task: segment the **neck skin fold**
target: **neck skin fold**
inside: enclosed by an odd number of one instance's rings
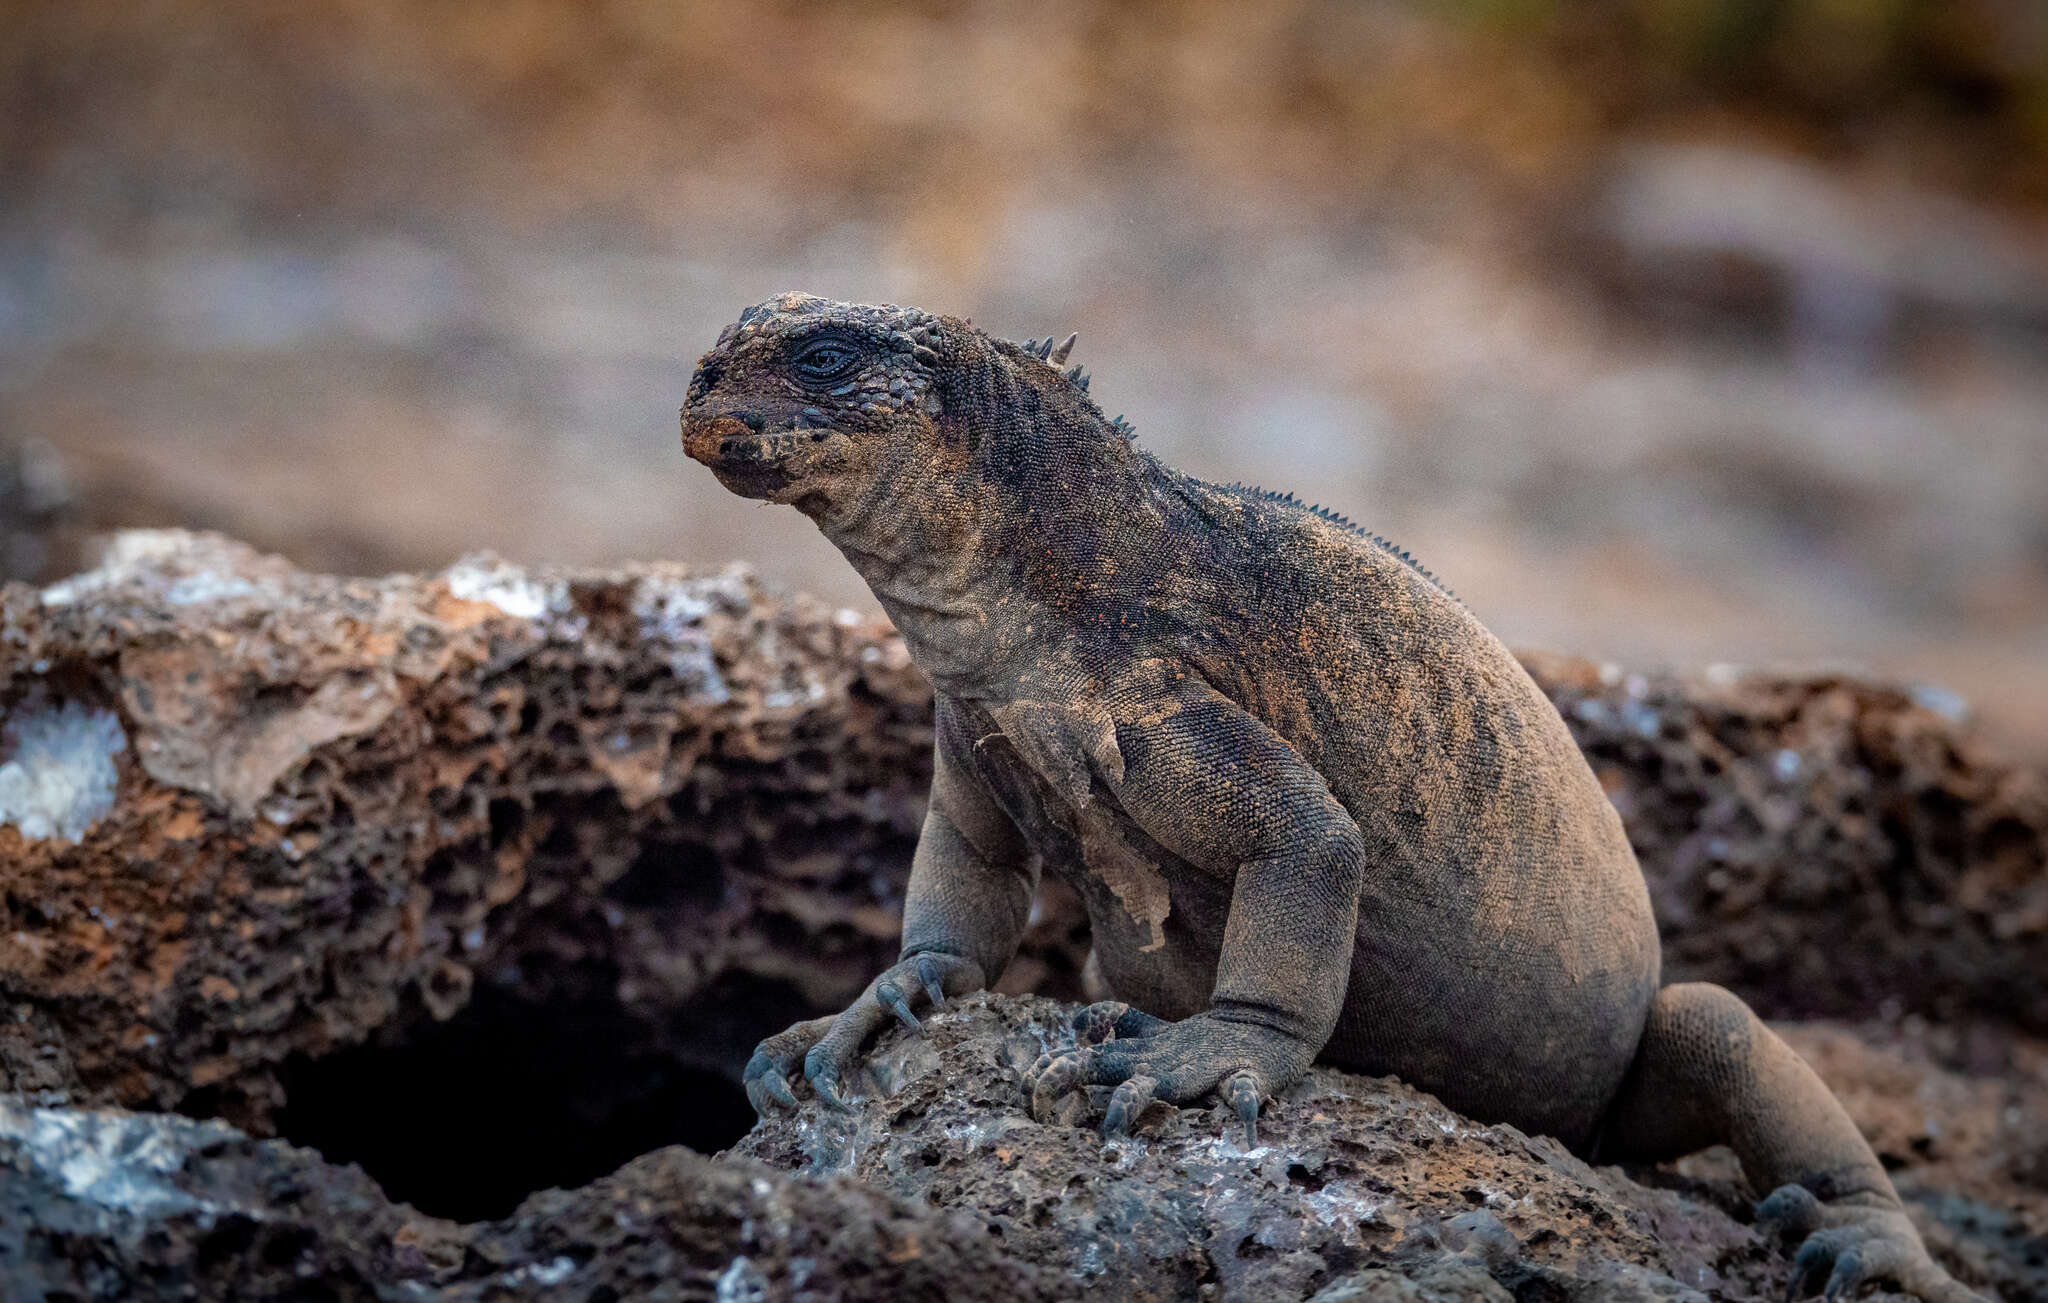
[[[1061,640],[1075,604],[1111,574],[1136,575],[1161,554],[1162,525],[1136,451],[1090,412],[1087,429],[1072,419],[1084,413],[1045,412],[1052,433],[1032,432],[1003,458],[990,457],[986,440],[1006,436],[988,432],[974,461],[953,469],[901,465],[848,500],[807,512],[868,584],[903,637],[915,663],[941,690],[964,699],[1002,695],[1029,668],[1049,659],[1033,650]]]
[[[865,488],[855,502],[813,516],[822,533],[841,551],[871,589],[903,638],[917,666],[943,690],[971,696],[997,676],[1004,652],[987,633],[989,609],[1002,598],[1003,549],[989,549],[979,506],[961,484],[935,485],[928,476],[889,477]]]

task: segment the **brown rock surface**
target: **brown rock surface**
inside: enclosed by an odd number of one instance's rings
[[[888,630],[760,591],[742,571],[697,577],[663,566],[604,576],[530,572],[477,560],[425,579],[348,580],[306,575],[217,538],[154,532],[122,536],[107,567],[40,592],[11,586],[0,600],[0,697],[13,733],[72,710],[86,723],[115,721],[112,802],[75,840],[0,823],[0,980],[17,1014],[0,1028],[0,1083],[47,1098],[165,1107],[206,1089],[204,1106],[260,1128],[279,1099],[276,1071],[293,1052],[317,1056],[404,1017],[447,1018],[469,1003],[479,980],[535,1004],[599,994],[637,1013],[648,1036],[694,1006],[727,1006],[743,984],[763,1015],[843,1001],[893,952],[902,870],[922,813],[929,733],[927,695]],[[44,752],[45,773],[91,771],[92,755],[61,766]],[[699,1030],[695,1051],[715,1063],[723,1050]],[[92,810],[54,778],[53,798]]]
[[[1989,1016],[2048,1032],[2048,778],[1987,753],[1961,721],[1964,704],[1938,689],[1877,683],[1838,673],[1748,673],[1724,666],[1690,677],[1635,674],[1585,661],[1537,654],[1523,658],[1564,714],[1622,815],[1650,883],[1663,937],[1666,980],[1712,980],[1734,988],[1767,1016]]]
[[[756,1035],[806,1011],[838,1007],[893,953],[901,888],[928,781],[929,696],[887,628],[759,588],[742,570],[702,576],[659,565],[612,573],[529,570],[480,559],[432,576],[355,580],[309,575],[209,535],[122,535],[104,568],[45,589],[0,589],[0,700],[9,728],[0,763],[40,774],[25,808],[79,816],[79,841],[0,816],[0,982],[16,1016],[0,1022],[0,1084],[54,1101],[190,1107],[267,1127],[284,1063],[491,1001],[622,1010],[614,1035],[725,1071]],[[1836,676],[1645,677],[1566,658],[1530,657],[1620,806],[1649,874],[1666,934],[1668,976],[1721,980],[1773,1015],[1989,1014],[2048,1029],[2048,783],[1979,754],[1955,723],[1903,690]],[[1005,988],[1076,996],[1086,933],[1070,901],[1054,894]],[[103,812],[90,792],[96,772],[114,788]],[[46,733],[83,748],[57,761]]]
[[[434,1300],[440,1303],[625,1300],[959,1300],[1075,1297],[1069,1280],[1006,1257],[973,1217],[911,1206],[853,1183],[798,1180],[738,1160],[716,1163],[678,1147],[655,1151],[577,1190],[538,1193],[502,1222],[462,1226],[391,1202],[358,1168],[330,1166],[310,1151],[177,1116],[20,1107],[0,1102],[0,1298],[89,1300]]]
[[[1022,1069],[1044,1046],[1063,1042],[1072,1008],[1041,999],[978,995],[927,1018],[925,1038],[887,1033],[852,1114],[805,1108],[763,1125],[715,1163],[678,1148],[660,1149],[578,1189],[543,1191],[500,1220],[463,1225],[392,1203],[360,1172],[278,1141],[255,1141],[217,1122],[0,1103],[0,1292],[91,1299],[188,1297],[477,1300],[710,1299],[1320,1299],[1776,1299],[1784,1288],[1785,1260],[1740,1219],[1749,1194],[1705,1162],[1691,1176],[1588,1167],[1547,1139],[1474,1123],[1398,1083],[1319,1069],[1272,1107],[1255,1150],[1239,1150],[1212,1111],[1150,1108],[1129,1140],[1105,1146],[1088,1126],[1103,1100],[1075,1101],[1075,1125],[1031,1121],[1019,1083]],[[1822,1027],[1807,1030],[1824,1066],[1873,1084],[1849,1102],[1888,1153],[1900,1141],[1901,1189],[1934,1250],[1967,1278],[2016,1300],[2048,1297],[2038,1232],[2048,1196],[1989,1176],[1975,1127],[2048,1125],[2048,1087],[2014,1078],[1997,1092],[1920,1064],[1911,1052]],[[1915,1144],[1914,1099],[1959,1124],[1953,1150]],[[2036,1228],[2031,1243],[1984,1224],[1996,1210]]]
[[[901,1198],[981,1212],[1013,1253],[1029,1261],[1061,1264],[1106,1297],[1152,1300],[1194,1298],[1210,1285],[1225,1299],[1302,1299],[1356,1272],[1379,1268],[1417,1277],[1463,1265],[1471,1274],[1464,1287],[1483,1293],[1486,1281],[1556,1297],[1692,1289],[1746,1297],[1768,1291],[1775,1267],[1763,1241],[1714,1207],[1634,1185],[1614,1169],[1591,1169],[1553,1140],[1471,1122],[1391,1078],[1372,1080],[1320,1067],[1261,1118],[1258,1148],[1246,1151],[1227,1133],[1224,1112],[1151,1106],[1126,1141],[1106,1143],[1095,1133],[1109,1090],[1070,1100],[1070,1125],[1040,1125],[1029,1119],[1022,1073],[1045,1048],[1074,1043],[1064,1020],[1074,1010],[1043,1000],[975,996],[928,1018],[926,1038],[887,1035],[871,1061],[872,1093],[847,1115],[808,1105],[797,1117],[772,1119],[735,1147],[733,1153],[811,1174],[844,1173]]]
[[[1754,1198],[1725,1150],[1709,1151],[1669,1170],[1592,1168],[1551,1139],[1469,1121],[1402,1083],[1318,1068],[1261,1117],[1260,1148],[1246,1153],[1228,1138],[1224,1112],[1151,1106],[1125,1142],[1104,1144],[1095,1133],[1110,1091],[1094,1087],[1057,1126],[1032,1122],[1019,1079],[1044,1047],[1072,1043],[1062,1005],[977,995],[927,1019],[925,1039],[888,1032],[870,1061],[868,1092],[849,1116],[812,1106],[757,1127],[731,1152],[794,1171],[849,1174],[897,1197],[983,1213],[1018,1257],[1075,1271],[1107,1297],[1191,1299],[1213,1284],[1224,1299],[1407,1298],[1436,1288],[1449,1297],[1487,1297],[1488,1280],[1512,1298],[1781,1298],[1788,1268],[1784,1255],[1746,1225]],[[1927,1044],[1924,1027],[1783,1026],[1831,1083],[1885,1160],[1930,1248],[1963,1279],[2017,1300],[2048,1299],[2048,1188],[2039,1168],[2048,1139],[2048,1045],[2021,1036],[1997,1076],[1963,1077],[1931,1062],[1954,1050]]]

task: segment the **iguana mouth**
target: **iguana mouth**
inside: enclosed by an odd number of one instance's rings
[[[683,443],[686,454],[710,468],[733,491],[752,497],[767,496],[787,486],[793,479],[784,466],[797,450],[823,438],[827,431],[798,427],[764,431],[752,430],[738,418],[723,416],[685,424]]]
[[[719,438],[715,454],[718,460],[741,463],[752,461],[772,461],[789,456],[799,448],[824,437],[825,432],[805,429],[792,429],[758,434],[730,435]]]

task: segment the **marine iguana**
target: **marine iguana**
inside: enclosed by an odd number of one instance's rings
[[[1656,1161],[1726,1142],[1763,1198],[1759,1217],[1798,1238],[1792,1289],[1838,1293],[1887,1278],[1931,1301],[1975,1297],[1931,1261],[1874,1154],[1817,1076],[1733,994],[1708,984],[1660,985],[1659,940],[1644,879],[1615,813],[1553,706],[1503,645],[1409,557],[1345,521],[1281,494],[1204,482],[1168,469],[1095,405],[1064,341],[1008,342],[953,317],[788,294],[748,309],[698,362],[681,416],[684,448],[734,493],[798,507],[867,580],[936,691],[935,779],[907,890],[900,958],[844,1013],[799,1024],[762,1042],[743,1075],[757,1110],[794,1105],[798,1066],[821,1102],[835,1107],[865,1041],[892,1017],[917,1030],[914,1007],[977,989],[1001,973],[1019,944],[1042,868],[1069,880],[1086,902],[1101,974],[1114,998],[1077,1018],[1078,1048],[1042,1058],[1026,1077],[1037,1116],[1083,1085],[1113,1086],[1103,1132],[1123,1135],[1149,1103],[1220,1102],[1254,1146],[1259,1105],[1317,1062],[1405,1079],[1472,1117],[1556,1136],[1588,1158]]]

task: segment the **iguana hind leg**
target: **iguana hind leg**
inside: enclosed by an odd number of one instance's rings
[[[1753,1187],[1770,1193],[1758,1207],[1759,1220],[1770,1228],[1802,1238],[1791,1281],[1793,1296],[1824,1286],[1829,1299],[1844,1296],[1870,1281],[1889,1280],[1930,1303],[1978,1299],[1930,1259],[1881,1166],[1852,1121],[1819,1077],[1737,997],[1716,985],[1697,983],[1666,986],[1652,1003],[1634,1065],[1609,1113],[1598,1156],[1660,1162],[1721,1142],[1733,1149]]]

